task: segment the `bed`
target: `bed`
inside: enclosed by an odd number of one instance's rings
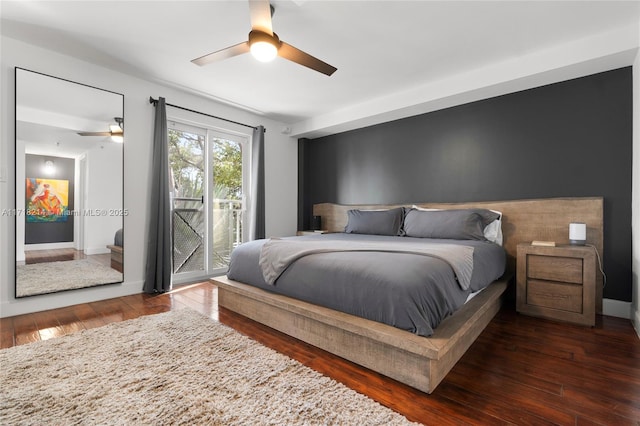
[[[602,212],[603,200],[599,198],[564,198],[557,199],[447,204],[416,204],[418,208],[455,210],[473,208],[491,209],[502,213],[503,248],[506,255],[506,272],[467,302],[458,306],[453,314],[447,313],[432,331],[408,330],[274,292],[272,288],[249,285],[225,276],[213,278],[213,282],[219,287],[219,305],[361,365],[428,393],[432,392],[500,309],[504,293],[515,270],[516,246],[519,242],[544,239],[568,243],[568,223],[578,220],[587,223],[587,239],[602,251]],[[326,203],[314,205],[314,214],[322,217],[323,227],[331,232],[343,232],[347,223],[350,210],[369,210],[407,208],[412,205],[339,205]],[[601,311],[601,284],[597,297]]]

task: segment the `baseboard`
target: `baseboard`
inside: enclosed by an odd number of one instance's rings
[[[613,299],[603,299],[603,314],[605,315],[617,317],[632,320],[632,313],[631,302],[626,302]]]
[[[7,301],[0,304],[0,318],[60,308],[77,304],[86,303],[141,293],[143,286],[143,281],[136,281],[117,284],[111,284],[88,288],[41,295],[31,296]]]
[[[87,255],[106,254],[110,253],[110,251],[107,247],[106,245],[102,247],[93,247],[85,248],[84,253]]]
[[[633,320],[633,324],[637,334],[640,340],[640,310],[636,310],[635,312],[634,310]]]
[[[24,251],[28,251],[47,250],[61,249],[74,248],[74,242],[62,242],[60,243],[53,243],[31,244],[26,244],[24,247]]]

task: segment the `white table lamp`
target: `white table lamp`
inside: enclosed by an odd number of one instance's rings
[[[585,245],[586,241],[586,223],[570,223],[569,228],[569,239],[571,245]]]

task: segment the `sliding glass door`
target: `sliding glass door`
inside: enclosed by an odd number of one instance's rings
[[[210,128],[170,121],[168,125],[169,131],[169,158],[172,181],[173,282],[177,283],[195,280],[226,271],[232,249],[243,241],[243,231],[247,228],[245,224],[247,199],[249,162],[248,137]]]

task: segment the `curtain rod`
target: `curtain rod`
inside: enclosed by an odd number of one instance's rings
[[[202,115],[221,120],[239,125],[251,128],[255,130],[258,128],[248,124],[242,123],[224,118],[205,113],[187,108],[172,104],[166,102],[166,105],[172,107],[190,112]],[[150,96],[149,103],[156,106],[159,101]],[[266,127],[263,131],[266,132]]]

